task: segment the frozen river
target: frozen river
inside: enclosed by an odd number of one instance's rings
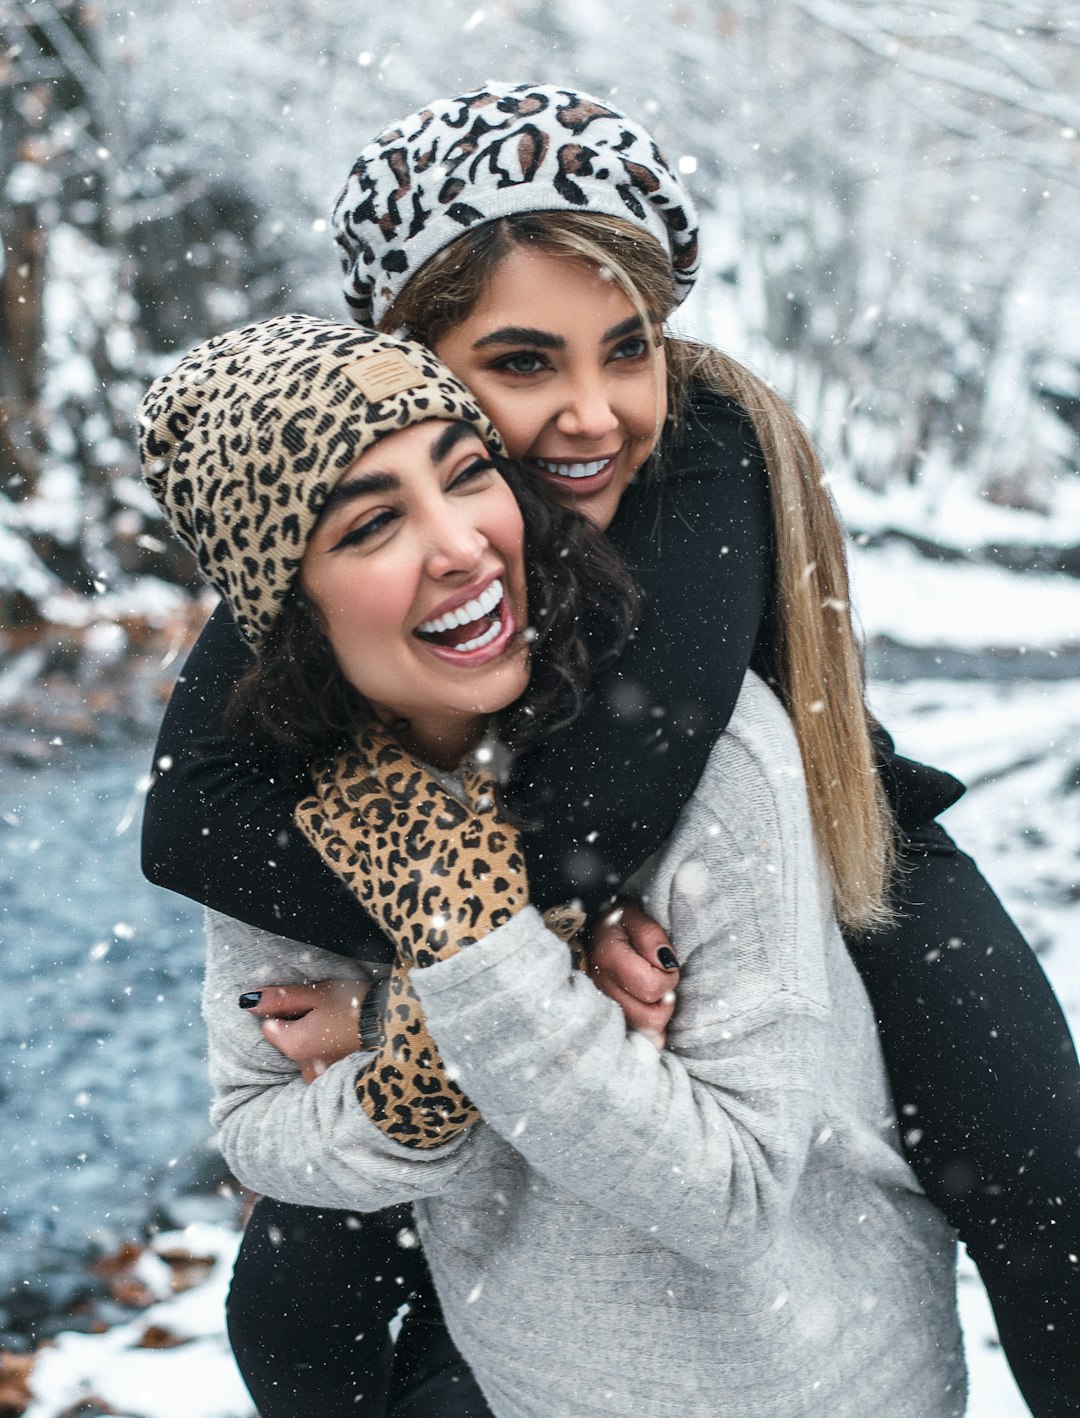
[[[149,743],[123,749],[62,751],[50,767],[34,770],[0,764],[0,1137],[0,1229],[0,1332],[37,1313],[62,1309],[79,1279],[79,1261],[89,1247],[135,1235],[209,1154],[201,1028],[198,1010],[201,947],[197,908],[144,882],[138,868],[139,779],[150,759]]]

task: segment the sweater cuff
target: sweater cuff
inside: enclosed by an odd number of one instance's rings
[[[422,1002],[439,994],[473,982],[479,976],[494,971],[497,977],[507,973],[511,980],[519,977],[519,972],[515,967],[515,959],[523,953],[547,946],[550,950],[568,952],[564,943],[547,928],[536,906],[528,905],[514,915],[511,920],[453,956],[423,969],[412,969],[410,976]]]

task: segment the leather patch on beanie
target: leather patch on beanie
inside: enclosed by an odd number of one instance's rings
[[[426,382],[424,375],[402,354],[395,350],[386,350],[362,358],[347,366],[341,371],[342,375],[359,388],[368,399],[374,402],[393,396],[407,389]]]

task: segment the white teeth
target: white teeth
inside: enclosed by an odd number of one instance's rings
[[[610,457],[604,459],[582,463],[578,462],[570,463],[555,463],[540,459],[535,460],[539,467],[548,472],[573,479],[587,478],[594,476],[611,462]]]
[[[481,595],[435,619],[421,623],[417,628],[421,633],[428,634],[439,633],[460,626],[464,626],[485,616],[495,609],[503,597],[504,591],[501,579],[496,579]],[[475,648],[474,644],[470,642],[468,648]],[[487,638],[493,638],[486,632]],[[458,645],[459,649],[467,647]]]
[[[496,620],[490,628],[479,636],[453,647],[456,651],[470,651],[483,646],[493,641],[502,630],[502,620]]]

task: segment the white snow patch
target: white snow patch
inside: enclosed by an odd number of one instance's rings
[[[872,549],[853,547],[850,558],[853,604],[866,637],[885,636],[909,646],[948,646],[959,649],[1010,648],[1049,649],[1080,645],[1080,580],[1062,575],[1011,572],[998,567],[960,563],[943,563],[926,559],[906,545],[894,544]]]
[[[994,544],[1007,545],[1065,546],[1080,543],[1080,477],[1060,477],[1051,485],[1048,513],[1001,506],[987,500],[973,488],[971,480],[946,467],[929,472],[915,485],[896,480],[882,492],[872,491],[842,468],[830,466],[829,485],[846,527],[853,532],[878,533],[893,529],[961,551]]]
[[[162,1253],[178,1247],[215,1260],[204,1283],[150,1307],[134,1320],[98,1335],[60,1334],[54,1346],[41,1350],[30,1383],[34,1400],[23,1418],[51,1418],[91,1395],[107,1402],[115,1412],[147,1418],[255,1418],[253,1405],[232,1358],[224,1330],[224,1302],[240,1236],[218,1228],[201,1225],[157,1237],[152,1250]],[[139,1349],[140,1338],[151,1324],[190,1341],[168,1349]],[[159,1287],[164,1281],[150,1261],[141,1277]]]

